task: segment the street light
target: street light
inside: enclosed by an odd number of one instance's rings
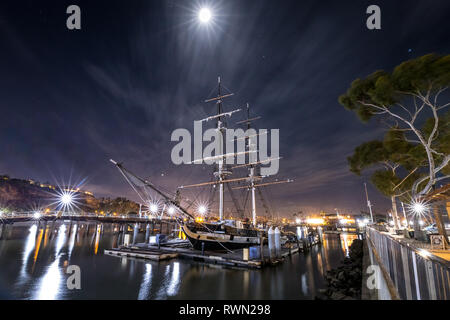
[[[72,204],[73,199],[71,194],[67,193],[66,193],[62,195],[60,200],[63,205],[68,206]]]
[[[407,205],[409,211],[413,213],[413,214],[417,216],[421,216],[425,215],[429,211],[430,207],[427,203],[419,199],[413,199],[410,204]]]
[[[205,215],[207,211],[207,207],[203,205],[201,205],[200,207],[199,205],[198,211],[201,215]]]
[[[155,214],[156,213],[158,212],[158,205],[153,203],[154,204],[149,205],[151,206],[149,207],[151,212]]]

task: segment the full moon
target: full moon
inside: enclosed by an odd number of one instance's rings
[[[202,8],[199,12],[199,19],[202,23],[206,23],[210,21],[212,17],[212,15],[211,11],[207,8]]]

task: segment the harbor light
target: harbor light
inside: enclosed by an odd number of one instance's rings
[[[420,226],[422,226],[426,223],[422,220],[420,220],[419,223]]]
[[[33,218],[36,219],[40,219],[42,215],[40,212],[36,211],[35,213],[34,211]]]
[[[297,224],[300,224],[301,223],[301,219],[297,218],[296,221]]]
[[[424,204],[419,202],[415,202],[414,204],[413,202],[413,206],[412,208],[415,213],[419,214],[423,214],[426,210],[426,208]]]
[[[367,220],[369,219],[365,219],[363,220],[358,220],[357,222],[359,227],[362,228],[366,227],[369,221]]]
[[[201,205],[200,207],[199,205],[198,211],[201,215],[205,215],[207,212],[207,207],[203,205]]]
[[[426,215],[429,211],[430,209],[429,205],[425,202],[419,199],[413,199],[411,203],[407,205],[408,209],[413,215],[418,216],[422,216]]]
[[[322,218],[310,218],[306,220],[307,224],[314,225],[319,225],[324,224],[324,219]]]
[[[199,12],[198,17],[201,23],[207,23],[211,20],[212,16],[211,10],[207,8],[202,8]]]
[[[173,207],[171,207],[168,209],[168,213],[171,215],[173,215],[175,212],[175,208]]]
[[[153,203],[152,203],[149,208],[151,212],[155,214],[156,213],[158,212],[158,205]]]
[[[200,223],[204,222],[204,219],[201,217],[197,217],[195,220],[196,223]]]
[[[72,195],[68,193],[64,193],[63,195],[62,193],[60,200],[63,205],[67,206],[71,205],[71,204],[73,201]]]

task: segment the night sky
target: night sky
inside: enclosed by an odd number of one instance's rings
[[[379,69],[389,70],[405,60],[433,52],[443,54],[450,53],[450,1],[334,1],[292,1],[238,0],[216,1],[174,0],[90,1],[42,1],[4,0],[0,4],[0,173],[20,178],[32,178],[43,182],[80,181],[86,178],[85,188],[100,196],[123,196],[138,199],[109,159],[121,161],[133,171],[172,191],[178,186],[210,180],[211,167],[174,166],[171,162],[171,132],[179,127],[193,131],[193,122],[216,113],[214,105],[202,103],[205,99],[212,96],[219,74],[225,87],[236,94],[224,104],[228,111],[250,102],[253,114],[263,116],[256,124],[259,128],[280,129],[281,157],[279,179],[294,178],[296,183],[272,187],[266,191],[273,208],[282,214],[323,210],[357,213],[366,209],[363,182],[367,179],[350,174],[346,159],[360,143],[384,136],[381,123],[362,124],[353,113],[347,111],[336,101],[354,79],[365,76]],[[382,12],[382,30],[372,31],[366,28],[366,8],[372,4],[380,5]],[[66,28],[66,7],[72,4],[81,6],[82,31],[71,31]],[[382,212],[389,207],[389,201],[381,196],[372,185],[368,188],[376,211]],[[214,14],[213,23],[207,26],[198,23],[197,13],[201,6],[209,6]],[[243,114],[232,119],[242,120]]]

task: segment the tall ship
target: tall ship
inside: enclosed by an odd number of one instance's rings
[[[257,217],[256,194],[258,194],[265,210],[269,214],[269,209],[261,189],[269,186],[294,182],[293,180],[273,181],[265,181],[268,177],[261,176],[260,166],[274,161],[278,161],[281,157],[260,159],[255,141],[261,134],[250,134],[253,122],[262,118],[260,117],[250,117],[250,107],[247,103],[245,108],[225,112],[223,103],[225,99],[234,95],[233,93],[224,93],[222,87],[221,80],[219,76],[216,97],[205,100],[205,103],[216,103],[218,113],[199,121],[204,122],[216,121],[215,130],[221,133],[218,137],[219,148],[215,149],[216,154],[209,158],[197,159],[188,164],[201,164],[207,160],[214,162],[211,181],[198,183],[179,187],[174,195],[157,186],[148,179],[143,179],[124,167],[122,163],[111,160],[150,211],[155,211],[151,199],[158,197],[162,207],[162,214],[166,212],[177,218],[185,235],[195,249],[200,250],[231,250],[255,246],[267,241],[267,225],[257,223]],[[183,190],[210,187],[211,191],[208,203],[212,204],[218,192],[218,219],[207,219],[207,210],[203,209],[201,218],[195,216],[191,209],[195,205],[193,201],[181,196]],[[246,112],[246,119],[235,124],[246,129],[244,136],[235,138],[235,140],[245,140],[245,150],[231,153],[224,153],[223,150],[226,143],[228,124],[227,120],[242,111]],[[225,188],[233,203],[239,219],[225,220]],[[240,191],[246,192],[245,206],[250,197],[251,219],[245,217],[245,212],[234,193]],[[234,164],[237,156],[245,156],[245,164]],[[240,174],[237,178],[232,176]],[[242,174],[242,169],[246,171]]]

